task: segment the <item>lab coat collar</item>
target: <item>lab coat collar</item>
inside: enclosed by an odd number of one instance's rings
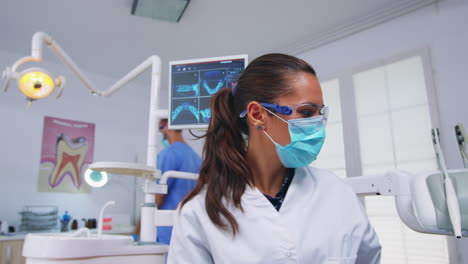
[[[278,211],[281,212],[286,211],[290,200],[295,200],[294,196],[296,195],[298,188],[313,188],[313,186],[302,186],[306,177],[313,177],[312,172],[306,173],[311,169],[308,167],[304,167],[295,169],[295,173],[284,200],[280,210]],[[267,208],[271,207],[272,210],[277,211],[260,190],[254,186],[247,185],[244,192],[242,199],[246,204],[250,204],[257,207],[263,208]]]

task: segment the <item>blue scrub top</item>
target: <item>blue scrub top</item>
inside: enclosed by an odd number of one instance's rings
[[[175,142],[161,151],[158,156],[157,161],[157,167],[163,173],[170,170],[175,171],[198,173],[201,166],[201,160],[197,153],[187,144],[180,142]],[[186,195],[196,186],[196,180],[190,180],[173,178],[169,178],[167,183],[168,187],[168,192],[163,203],[158,209],[165,209],[174,210]],[[157,241],[160,243],[169,244],[172,232],[172,227],[157,227]]]

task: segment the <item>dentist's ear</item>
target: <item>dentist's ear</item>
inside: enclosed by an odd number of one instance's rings
[[[251,101],[247,106],[247,118],[249,125],[250,126],[254,127],[258,130],[264,129],[263,128],[265,121],[266,114],[264,109],[262,105],[255,101]],[[260,125],[261,129],[258,129]]]

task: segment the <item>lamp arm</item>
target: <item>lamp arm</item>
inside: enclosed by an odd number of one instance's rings
[[[11,71],[13,73],[15,73],[20,65],[26,62],[31,61],[41,61],[41,58],[33,57],[23,57],[16,61],[14,65],[12,66]]]
[[[55,55],[59,57],[64,64],[68,66],[71,70],[80,80],[91,93],[101,95],[99,92],[91,82],[84,74],[74,62],[53,38],[47,34],[43,32],[37,32],[33,35],[32,40],[31,57],[26,57],[22,58],[15,62],[12,68],[12,72],[16,72],[17,68],[22,64],[28,61],[42,61],[43,51],[43,45],[44,43],[52,50]]]
[[[24,57],[17,61],[12,68],[13,73],[23,63],[29,61],[42,61],[43,46],[44,42],[62,62],[69,67],[72,72],[73,72],[92,94],[103,96],[109,96],[115,92],[127,83],[137,77],[147,69],[152,66],[157,68],[160,73],[160,60],[158,56],[153,55],[136,67],[125,76],[105,91],[101,91],[95,88],[95,86],[86,76],[76,64],[61,47],[51,36],[43,32],[37,32],[33,35],[32,40],[31,57]]]
[[[159,184],[164,185],[168,184],[167,183],[168,178],[176,178],[193,180],[197,180],[199,175],[200,174],[194,173],[183,172],[177,171],[166,171],[166,172],[162,174]]]
[[[147,154],[147,166],[154,166],[156,158],[156,152],[158,143],[157,136],[157,118],[156,113],[159,108],[159,103],[157,99],[159,93],[160,85],[159,83],[161,71],[161,61],[159,57],[155,55],[151,56],[136,67],[106,90],[102,91],[97,89],[74,62],[60,46],[60,45],[47,34],[43,32],[37,32],[33,35],[32,42],[31,57],[24,57],[17,61],[12,68],[13,73],[23,63],[27,61],[42,61],[43,45],[44,43],[52,50],[55,55],[59,57],[64,64],[68,66],[71,70],[92,94],[106,97],[111,95],[129,82],[137,77],[150,67],[152,67],[151,80],[151,90],[150,103],[149,124],[148,143]]]
[[[43,32],[37,32],[33,35],[32,42],[31,56],[22,58],[15,62],[11,70],[8,68],[4,71],[2,76],[6,79],[4,90],[6,91],[11,78],[15,76],[17,70],[20,65],[28,61],[42,61],[43,47],[45,43],[52,51],[78,78],[92,94],[102,96],[110,96],[130,81],[137,77],[152,66],[151,77],[151,88],[148,133],[147,158],[146,164],[150,167],[154,167],[156,160],[156,153],[159,143],[157,131],[158,131],[157,123],[158,119],[159,102],[158,99],[160,87],[161,71],[161,61],[159,57],[155,55],[151,56],[119,80],[108,89],[103,91],[97,89],[74,62],[60,46],[60,45],[47,34]],[[142,208],[141,241],[145,243],[154,243],[156,234],[154,223],[154,215],[153,211],[157,209],[154,200],[154,195],[150,193],[145,193],[144,199],[145,203]],[[147,179],[145,181],[148,185],[153,180]]]

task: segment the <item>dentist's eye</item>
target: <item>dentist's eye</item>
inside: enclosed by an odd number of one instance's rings
[[[296,110],[296,112],[304,118],[310,117],[318,115],[319,110],[318,106],[307,104],[309,105],[303,105],[299,106]]]

